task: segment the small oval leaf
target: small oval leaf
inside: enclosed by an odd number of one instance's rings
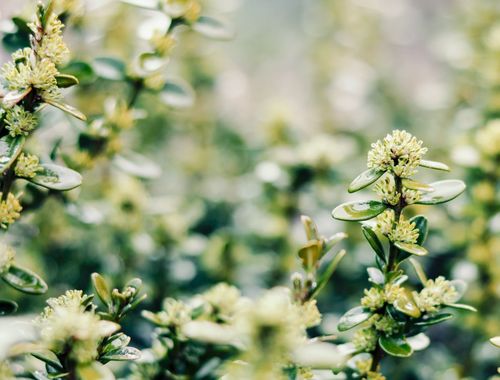
[[[414,318],[419,318],[421,315],[421,313],[414,301],[413,298],[409,292],[405,292],[399,295],[393,304],[394,308],[399,311]]]
[[[101,357],[101,361],[102,360],[106,362],[113,361],[129,361],[138,360],[141,356],[141,351],[133,347],[125,347],[115,351],[108,353]]]
[[[96,75],[104,79],[111,80],[123,80],[125,77],[126,68],[125,63],[121,60],[116,58],[110,57],[99,57],[93,60],[93,69]]]
[[[160,93],[160,97],[163,102],[168,105],[172,107],[179,108],[185,108],[190,107],[194,104],[195,95],[189,84],[179,79],[175,79],[169,78]]]
[[[402,178],[402,185],[406,188],[419,191],[425,192],[429,192],[434,191],[433,187],[427,184],[421,183],[408,178],[404,178],[403,180]]]
[[[418,215],[411,218],[410,221],[411,222],[415,224],[415,226],[419,232],[419,235],[417,239],[417,244],[421,246],[425,241],[427,237],[428,233],[428,221],[426,217],[421,215]]]
[[[333,210],[332,215],[335,219],[347,221],[361,221],[370,219],[378,215],[384,211],[388,207],[381,202],[377,201],[356,201],[354,202],[345,203],[337,207]]]
[[[423,333],[421,333],[407,338],[408,343],[414,351],[419,351],[423,350],[429,346],[430,342],[430,340],[428,336]]]
[[[80,174],[72,169],[54,164],[49,164],[41,164],[42,169],[37,172],[34,178],[25,178],[29,181],[35,184],[49,189],[61,191],[65,191],[73,189],[81,185],[82,183],[82,178]]]
[[[416,244],[407,243],[401,242],[395,242],[394,245],[403,251],[412,254],[419,256],[424,256],[428,254],[428,253],[427,249],[423,247]]]
[[[44,294],[47,290],[47,285],[38,275],[31,271],[27,269],[21,267],[14,264],[9,267],[8,271],[1,276],[4,281],[11,286],[16,289],[22,292],[30,294]]]
[[[421,160],[419,164],[419,166],[437,170],[446,171],[450,171],[450,168],[445,164],[440,162],[428,160]]]
[[[123,153],[116,155],[113,160],[114,164],[123,171],[132,175],[136,176],[140,178],[151,179],[158,178],[161,174],[161,169],[156,163],[152,161],[148,158],[140,154],[133,152],[123,152]]]
[[[477,312],[477,310],[475,307],[465,304],[461,304],[456,303],[452,304],[448,304],[445,306],[450,307],[456,309],[469,311],[473,312]]]
[[[378,268],[372,267],[368,267],[367,270],[369,277],[369,281],[370,281],[375,284],[382,285],[385,283],[385,277],[383,273]]]
[[[384,171],[379,171],[373,168],[365,171],[358,175],[351,183],[348,188],[348,192],[351,193],[358,191],[370,185],[379,179],[384,173]]]
[[[207,37],[220,40],[226,40],[230,39],[234,37],[234,32],[224,23],[212,17],[205,16],[201,16],[192,26],[193,30]]]
[[[12,137],[9,135],[0,138],[0,173],[2,173],[9,168],[19,155],[22,151],[25,141],[25,137],[21,136]]]
[[[109,305],[107,306],[112,305],[112,301],[110,291],[106,282],[104,278],[98,273],[93,273],[91,276],[92,282],[98,296],[104,304]]]
[[[79,84],[79,80],[75,76],[68,74],[59,74],[57,75],[56,76],[57,86],[60,88],[68,88]]]
[[[426,193],[422,195],[417,204],[429,205],[433,205],[447,202],[454,199],[461,194],[465,190],[466,186],[463,181],[457,180],[445,180],[441,181],[438,181],[430,184],[430,186],[434,188],[433,192]]]
[[[444,314],[431,315],[433,316],[426,315],[422,320],[415,323],[414,325],[417,326],[428,326],[440,323],[448,320],[452,318],[453,316],[452,314],[446,313],[442,313]]]
[[[397,337],[393,337],[381,336],[379,339],[379,345],[384,351],[390,355],[398,357],[409,357],[413,353],[413,349],[408,343],[405,338]]]
[[[500,336],[497,336],[490,339],[491,344],[495,345],[496,347],[500,347]]]
[[[364,236],[372,248],[380,259],[385,263],[386,263],[386,258],[384,248],[377,235],[370,226],[366,225],[362,225],[362,232]]]
[[[337,327],[339,331],[346,331],[366,321],[371,317],[372,313],[365,310],[363,307],[359,306],[351,309],[347,312],[340,318],[339,323]]]
[[[51,99],[43,99],[45,103],[49,104],[71,115],[80,120],[85,121],[87,120],[86,116],[80,111],[74,107],[70,105],[63,103],[58,102]]]
[[[0,316],[3,316],[8,315],[14,313],[17,309],[18,305],[14,302],[9,300],[0,300]]]
[[[413,258],[408,259],[414,268],[417,275],[423,286],[425,286],[427,282],[427,277],[422,267],[418,261]]]

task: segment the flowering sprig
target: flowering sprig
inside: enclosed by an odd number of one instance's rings
[[[341,318],[337,329],[344,331],[357,326],[363,327],[355,333],[353,341],[353,352],[364,355],[356,370],[360,375],[369,379],[384,379],[379,370],[380,361],[385,354],[400,357],[410,356],[414,350],[427,346],[429,340],[423,333],[427,327],[451,318],[451,314],[441,312],[446,307],[475,310],[469,306],[456,303],[465,291],[465,284],[458,280],[449,281],[441,276],[433,280],[428,279],[419,263],[414,258],[410,259],[422,284],[421,291],[412,291],[403,284],[409,279],[399,265],[410,256],[423,256],[429,253],[423,246],[427,235],[428,225],[427,219],[421,215],[408,219],[404,215],[405,208],[412,204],[434,205],[452,200],[465,190],[464,182],[457,180],[447,180],[426,184],[420,183],[410,178],[419,166],[440,170],[449,170],[445,164],[424,160],[423,156],[427,151],[420,141],[407,132],[397,130],[373,144],[368,156],[368,170],[359,175],[349,186],[349,192],[358,191],[377,181],[375,191],[383,200],[358,201],[342,204],[333,210],[333,218],[349,221],[362,221],[362,232],[376,254],[376,267],[368,268],[369,279],[373,286],[365,290],[361,305],[350,310]],[[388,240],[389,252],[384,247],[381,238]]]

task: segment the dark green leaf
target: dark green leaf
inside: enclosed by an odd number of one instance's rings
[[[108,353],[100,358],[105,362],[114,361],[130,361],[139,359],[141,357],[141,353],[138,349],[131,347],[125,347],[118,350]]]
[[[440,323],[448,320],[452,318],[453,316],[454,315],[448,313],[444,313],[442,314],[433,315],[429,316],[425,316],[422,320],[415,323],[414,325],[417,326],[428,326]]]
[[[80,174],[72,169],[54,164],[41,164],[42,169],[36,173],[36,175],[32,178],[25,178],[29,181],[33,183],[53,190],[64,191],[70,190],[80,186],[82,182],[82,178]]]
[[[379,179],[384,173],[383,171],[379,171],[373,168],[365,171],[356,177],[351,183],[348,188],[348,192],[351,193],[358,191],[370,185]]]
[[[426,217],[421,215],[418,215],[411,218],[410,222],[414,223],[419,232],[419,235],[417,239],[417,244],[421,246],[425,241],[427,237],[428,233],[428,221]]]
[[[433,192],[426,193],[422,195],[417,204],[431,205],[443,203],[447,202],[457,197],[464,191],[466,187],[463,181],[457,180],[442,180],[444,181],[439,181],[429,184],[434,188]]]
[[[341,250],[330,262],[326,268],[323,272],[319,277],[317,284],[311,293],[309,299],[315,299],[324,287],[328,282],[338,266],[343,257],[345,256],[346,252],[345,250]]]
[[[38,275],[31,271],[13,264],[9,267],[8,271],[1,276],[4,281],[14,288],[25,293],[32,294],[44,294],[47,290],[47,285]]]
[[[386,261],[385,252],[382,244],[379,239],[377,235],[370,226],[366,225],[362,225],[362,232],[364,236],[369,243],[372,248],[380,259],[385,263]]]
[[[432,169],[446,171],[450,171],[450,168],[445,164],[440,162],[428,160],[421,160],[419,165],[422,167],[424,167]]]
[[[234,32],[228,28],[229,27],[222,22],[214,18],[205,16],[201,16],[192,26],[193,30],[197,31],[197,32],[210,38],[222,40],[226,40],[230,39],[234,37]]]
[[[56,76],[57,86],[60,88],[67,88],[79,84],[79,80],[74,76],[69,74],[59,74],[57,75]]]
[[[346,331],[366,321],[371,317],[372,313],[365,310],[363,307],[359,306],[350,310],[341,317],[339,321],[338,327],[337,327],[339,331]]]
[[[65,370],[63,367],[56,356],[51,352],[46,353],[36,352],[32,352],[31,355],[47,364],[51,367],[61,372]]]
[[[333,217],[336,219],[347,221],[361,221],[370,219],[378,215],[384,211],[388,207],[381,202],[377,201],[356,201],[354,202],[345,203],[335,208],[332,213]]]
[[[0,173],[5,172],[12,164],[17,158],[22,151],[22,149],[25,143],[25,137],[22,136],[12,137],[9,135],[0,138]]]
[[[79,82],[83,85],[89,84],[94,82],[96,78],[96,75],[91,65],[85,62],[81,61],[70,61],[65,67],[60,69],[61,73],[71,75],[77,78]]]
[[[189,85],[185,82],[179,79],[175,79],[169,78],[160,93],[160,97],[163,102],[168,105],[172,107],[179,108],[186,108],[192,106],[194,102],[195,96],[194,92]]]
[[[8,315],[14,313],[17,309],[18,305],[14,302],[9,300],[0,300],[0,316]]]
[[[424,256],[428,254],[428,253],[427,249],[423,247],[416,244],[407,243],[401,242],[395,242],[394,245],[400,249],[411,254],[413,254],[419,256]]]
[[[398,357],[409,357],[413,352],[412,348],[404,338],[398,337],[393,337],[381,336],[379,339],[379,345],[384,351],[390,355]]]

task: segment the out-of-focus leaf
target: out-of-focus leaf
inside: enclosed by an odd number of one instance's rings
[[[126,71],[125,63],[119,59],[111,57],[99,57],[95,58],[92,64],[93,69],[97,76],[108,80],[119,81],[124,79]]]
[[[151,179],[158,178],[161,174],[161,168],[157,164],[146,157],[140,154],[133,152],[124,152],[119,154],[114,157],[113,162],[116,166],[125,172],[138,177],[142,178]]]
[[[96,74],[93,69],[91,65],[86,62],[82,61],[70,61],[67,65],[60,69],[60,73],[71,75],[77,78],[80,84],[84,85],[89,84],[94,82],[96,78]]]
[[[98,273],[93,273],[91,276],[92,282],[98,296],[104,304],[108,305],[108,306],[112,304],[112,301],[109,288],[104,278]]]
[[[461,304],[455,303],[453,304],[447,304],[446,306],[456,309],[469,311],[473,312],[477,312],[477,310],[475,307],[465,304]]]
[[[331,261],[323,272],[319,277],[317,284],[311,293],[310,298],[312,299],[316,298],[321,291],[327,283],[335,271],[343,257],[347,254],[345,250],[341,250]]]
[[[159,4],[158,0],[119,0],[123,3],[147,9],[159,9]]]
[[[414,351],[419,351],[423,350],[429,346],[430,342],[430,340],[428,336],[423,333],[421,333],[414,336],[408,337],[407,340],[408,343]]]
[[[185,82],[179,79],[175,79],[169,78],[160,93],[160,97],[163,102],[168,105],[172,107],[179,108],[186,108],[192,106],[194,102],[195,96],[194,92],[189,85]]]
[[[378,215],[384,211],[388,207],[381,202],[377,201],[355,201],[351,202],[342,204],[334,209],[332,213],[333,217],[336,219],[347,221],[361,221],[370,219]]]
[[[91,364],[83,365],[78,366],[77,371],[77,375],[79,380],[116,380],[111,370],[104,365],[98,362],[92,362]]]
[[[14,302],[9,300],[0,300],[0,316],[8,315],[14,313],[17,309],[18,305]]]
[[[192,26],[193,30],[197,32],[210,38],[221,40],[228,40],[234,37],[234,32],[223,22],[212,17],[205,16],[201,16]]]
[[[12,107],[21,101],[32,91],[32,87],[29,87],[24,90],[20,91],[10,91],[5,94],[2,100],[3,105],[7,108],[8,108]]]
[[[74,107],[68,104],[58,102],[51,99],[44,99],[44,102],[53,106],[83,121],[86,121],[86,116],[80,111]]]
[[[385,277],[383,273],[378,268],[372,267],[368,267],[367,270],[369,276],[369,280],[374,284],[383,285],[385,281]]]
[[[422,284],[423,285],[425,286],[427,282],[427,277],[422,267],[418,261],[413,258],[410,258],[409,260],[412,265],[413,266],[418,277]]]

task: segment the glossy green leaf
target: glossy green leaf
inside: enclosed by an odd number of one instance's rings
[[[83,121],[87,120],[86,116],[80,111],[74,107],[70,105],[63,103],[58,102],[51,99],[43,99],[45,103],[49,104]]]
[[[126,67],[124,62],[119,59],[111,57],[99,57],[93,60],[92,65],[93,69],[97,76],[108,80],[119,81],[124,79],[126,75]]]
[[[386,258],[384,248],[382,244],[377,235],[370,226],[366,225],[362,225],[362,232],[364,236],[372,248],[380,259],[385,263],[386,263]]]
[[[79,84],[79,80],[75,76],[68,74],[59,74],[57,75],[56,76],[57,86],[60,88],[68,88]]]
[[[407,291],[398,296],[393,305],[395,309],[401,312],[414,318],[418,318],[421,316],[421,312],[415,303],[411,295],[412,294]]]
[[[157,164],[141,154],[129,151],[130,152],[123,152],[115,156],[113,160],[114,164],[123,171],[129,174],[136,176],[140,178],[151,179],[158,178],[161,174],[161,168]]]
[[[423,269],[423,268],[418,261],[413,258],[410,258],[409,260],[413,267],[419,279],[423,286],[425,286],[427,282],[427,277]]]
[[[193,30],[197,32],[210,38],[221,40],[226,40],[230,39],[234,37],[234,32],[224,23],[212,17],[205,16],[201,16],[192,26]]]
[[[22,136],[12,137],[9,135],[0,138],[0,173],[5,172],[12,164],[17,158],[22,151],[25,143],[25,137]]]
[[[425,316],[422,320],[415,323],[415,326],[428,326],[436,324],[441,323],[450,319],[454,316],[453,315],[448,313],[442,313],[444,314],[439,314],[427,316]]]
[[[428,160],[421,160],[419,165],[422,167],[424,167],[432,169],[446,171],[450,171],[450,168],[445,164],[440,162]]]
[[[420,351],[426,349],[430,344],[430,340],[428,336],[423,333],[421,333],[416,335],[406,338],[407,342],[411,347],[414,351]]]
[[[64,370],[56,355],[55,355],[50,351],[46,352],[31,352],[31,355],[36,358],[42,361],[51,367],[59,371],[60,372]]]
[[[408,357],[412,355],[413,351],[412,347],[408,343],[405,338],[397,337],[393,337],[381,336],[379,339],[379,345],[384,351],[390,355],[398,357]]]
[[[419,233],[416,244],[422,246],[426,239],[428,234],[428,221],[426,217],[421,215],[418,215],[411,218],[410,222],[414,223]]]
[[[473,312],[477,312],[477,309],[474,307],[466,304],[462,304],[455,303],[451,304],[447,304],[446,306],[449,307],[456,309],[469,311]]]
[[[109,288],[104,278],[98,273],[93,273],[91,276],[92,282],[98,296],[104,304],[109,305],[107,306],[112,305],[112,301]]]
[[[394,245],[403,251],[407,252],[414,255],[420,256],[424,256],[428,254],[428,253],[427,249],[423,247],[416,244],[407,243],[401,242],[395,242]]]
[[[355,202],[344,203],[337,207],[333,210],[332,214],[335,219],[347,221],[361,221],[370,219],[378,215],[384,211],[388,207],[381,202],[377,201],[353,201]]]
[[[36,173],[36,175],[32,178],[25,178],[29,181],[35,184],[49,189],[61,191],[65,191],[73,189],[81,185],[82,182],[82,178],[80,174],[72,169],[54,164],[49,164],[41,164],[42,169]]]
[[[32,90],[32,89],[33,88],[29,87],[27,89],[19,91],[10,91],[5,94],[2,99],[2,102],[5,107],[8,108],[12,107],[23,100]]]
[[[365,171],[357,176],[351,183],[348,188],[348,192],[351,193],[358,191],[370,185],[379,179],[384,173],[384,171],[379,171],[373,168]]]
[[[465,190],[466,186],[463,181],[457,180],[445,180],[441,181],[438,181],[430,184],[435,190],[432,192],[422,194],[422,195],[417,204],[431,205],[443,203],[447,202],[454,199],[461,194]]]
[[[141,356],[141,351],[133,347],[125,347],[110,353],[108,353],[101,357],[104,362],[115,361],[131,361],[139,359]]]
[[[347,312],[340,318],[339,323],[337,327],[339,331],[346,331],[366,321],[371,317],[372,313],[365,310],[363,307],[359,306],[351,309]]]
[[[434,191],[433,187],[427,184],[421,183],[408,178],[404,178],[403,180],[402,178],[402,184],[405,188],[419,191],[424,192],[429,192]]]
[[[369,281],[370,281],[375,284],[382,285],[385,283],[385,277],[381,270],[377,268],[373,267],[368,267],[367,270],[369,277]]]
[[[175,79],[169,78],[160,93],[160,99],[166,104],[172,107],[179,108],[185,108],[190,107],[194,104],[195,94],[190,85],[183,81],[179,79]]]
[[[33,272],[29,270],[13,264],[9,267],[8,271],[1,275],[2,279],[11,286],[16,289],[25,293],[32,294],[44,294],[47,290],[47,285],[38,275]]]
[[[18,305],[14,302],[9,300],[0,300],[0,316],[3,316],[8,315],[14,313],[17,309]]]
[[[346,250],[342,250],[330,261],[325,270],[321,274],[318,279],[317,283],[311,294],[309,298],[311,299],[315,299],[324,287],[328,282],[338,266],[340,262],[346,254]]]

